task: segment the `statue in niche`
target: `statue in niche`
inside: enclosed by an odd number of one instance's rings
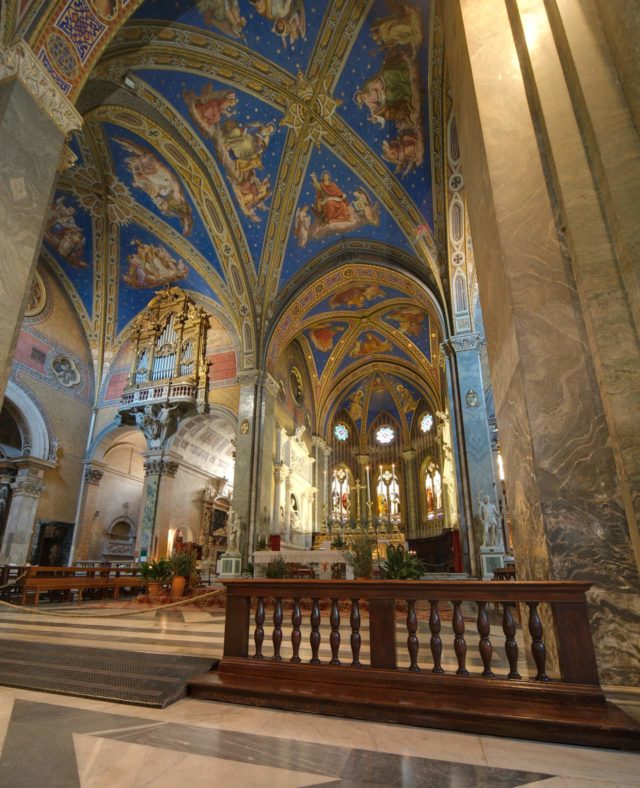
[[[498,511],[495,505],[490,501],[488,496],[479,499],[479,515],[483,525],[483,542],[482,547],[499,547],[501,544],[500,531],[500,519]]]

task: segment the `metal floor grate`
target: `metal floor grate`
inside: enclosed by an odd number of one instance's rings
[[[185,696],[187,680],[193,676],[208,671],[217,660],[186,656],[147,653],[52,644],[5,641],[0,647],[0,685],[109,701],[162,708]]]

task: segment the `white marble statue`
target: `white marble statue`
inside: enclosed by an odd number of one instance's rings
[[[240,523],[236,520],[236,515],[233,509],[230,509],[228,514],[227,531],[227,549],[226,551],[228,554],[239,553],[240,529]]]
[[[500,532],[500,518],[496,505],[489,501],[489,497],[485,495],[483,498],[479,499],[479,515],[483,525],[483,542],[482,547],[498,547],[501,545]]]

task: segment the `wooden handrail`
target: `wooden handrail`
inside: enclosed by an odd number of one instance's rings
[[[302,598],[312,600],[310,623],[311,664],[318,664],[320,599],[331,599],[331,629],[332,665],[340,665],[339,600],[351,602],[352,646],[351,666],[359,666],[360,615],[358,605],[365,600],[369,606],[370,665],[375,668],[397,670],[396,602],[407,602],[407,648],[412,672],[420,672],[417,660],[420,645],[417,630],[415,604],[421,601],[430,604],[430,648],[433,660],[432,674],[442,674],[439,602],[451,603],[453,610],[454,650],[458,665],[456,675],[469,676],[466,661],[468,647],[461,604],[466,601],[478,604],[477,634],[479,639],[478,649],[483,663],[482,678],[495,678],[491,668],[492,648],[486,603],[501,603],[503,608],[504,645],[509,665],[508,681],[522,680],[518,670],[518,652],[512,608],[518,602],[529,607],[528,628],[531,639],[531,653],[536,666],[536,681],[549,682],[546,670],[546,650],[543,628],[538,606],[547,602],[553,615],[561,678],[564,682],[600,686],[586,603],[586,593],[592,584],[578,581],[400,581],[291,580],[224,580],[227,591],[224,657],[249,659],[251,598],[257,598],[256,629],[254,633],[258,659],[262,659],[265,617],[264,599],[275,599],[274,631],[275,661],[280,662],[280,644],[282,640],[283,600],[294,599],[294,640],[300,639],[299,603]]]

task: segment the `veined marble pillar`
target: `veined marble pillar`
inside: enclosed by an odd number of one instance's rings
[[[102,544],[102,530],[100,526],[100,512],[98,506],[99,502],[100,484],[104,474],[104,463],[93,461],[86,463],[84,470],[84,483],[82,487],[82,499],[79,511],[80,515],[76,527],[76,545],[73,560],[101,560]]]
[[[12,485],[12,497],[6,524],[0,559],[0,563],[10,563],[23,565],[29,561],[35,521],[40,495],[44,488],[43,475],[47,468],[53,467],[52,463],[33,458],[16,460],[16,464],[18,468],[15,480]]]
[[[513,0],[448,0],[443,5],[445,40],[465,181],[519,576],[525,579],[593,579],[591,618],[601,683],[640,685],[640,579],[638,574],[640,501],[640,432],[636,427],[640,403],[640,349],[638,339],[638,274],[640,179],[638,136],[614,66],[595,4],[589,0]]]
[[[418,536],[418,525],[419,521],[418,512],[420,501],[420,497],[418,491],[418,483],[416,465],[416,451],[412,449],[402,451],[403,463],[403,470],[405,493],[405,500],[406,512],[403,518],[405,525],[405,533],[407,538],[413,538]]]
[[[285,492],[284,523],[284,528],[282,537],[284,541],[289,541],[291,536],[291,480],[290,475],[287,475],[284,483]]]
[[[144,465],[145,476],[142,495],[143,505],[141,515],[141,520],[138,530],[138,550],[141,558],[148,560],[166,555],[167,549],[167,539],[172,509],[173,493],[173,480],[179,467],[179,463],[163,452],[148,451],[144,454],[145,458]]]
[[[243,562],[254,549],[259,522],[265,507],[267,512],[272,509],[273,469],[275,442],[275,398],[279,390],[278,383],[267,372],[256,370],[239,373],[238,378],[241,385],[238,420],[239,424],[236,446],[236,459],[234,488],[232,506],[240,526],[240,542]]]
[[[82,126],[82,118],[69,101],[58,89],[42,65],[24,41],[9,47],[0,47],[0,290],[1,294],[0,325],[0,401],[3,396],[41,242],[57,169],[60,162],[66,134]]]
[[[462,437],[466,461],[471,513],[470,545],[479,546],[483,541],[483,526],[480,516],[482,503],[486,497],[488,503],[499,509],[499,498],[494,471],[494,464],[484,392],[486,384],[483,379],[480,353],[485,340],[477,333],[452,336],[446,343],[445,353],[454,354],[459,389],[462,420]]]

